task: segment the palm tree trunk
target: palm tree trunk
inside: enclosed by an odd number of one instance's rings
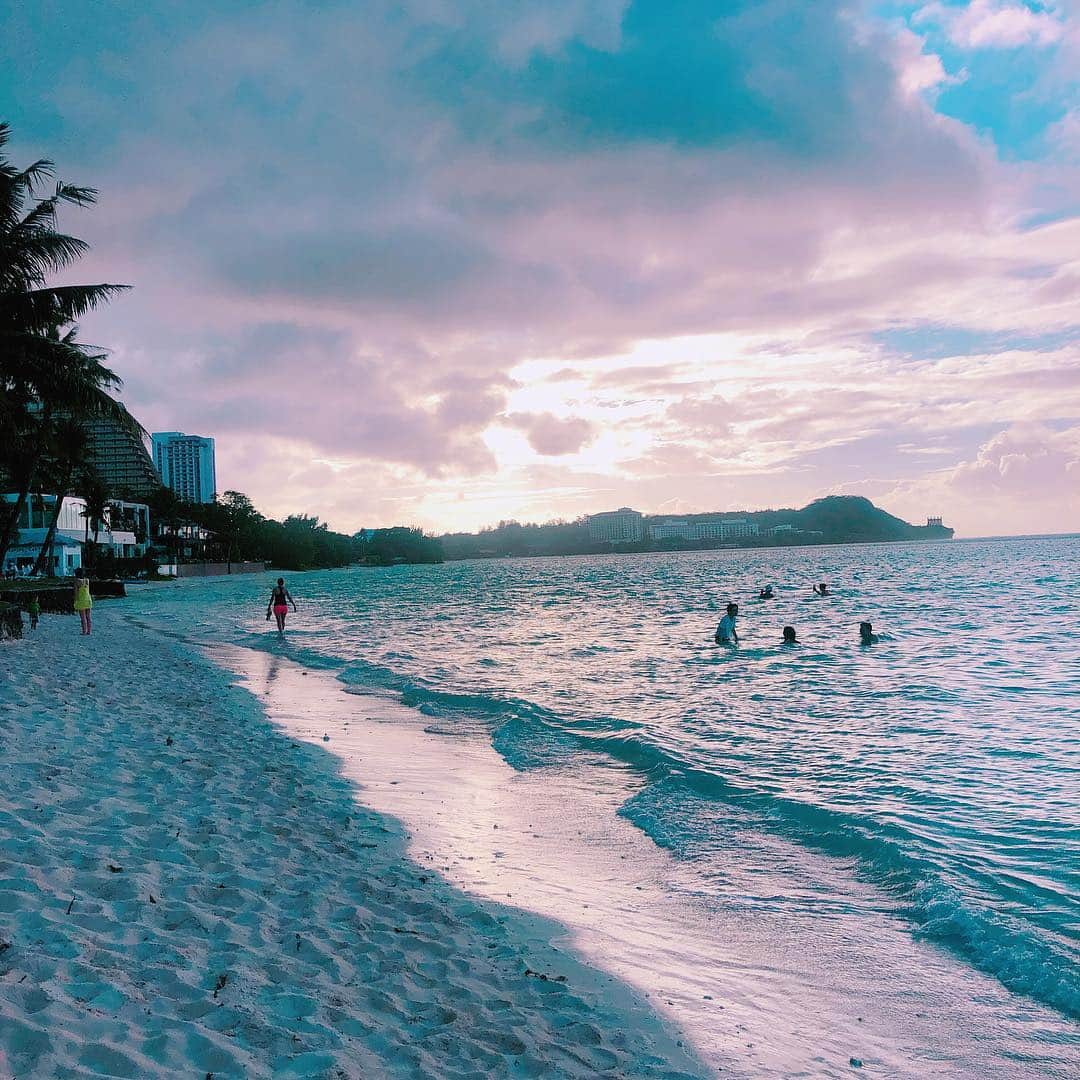
[[[5,508],[9,512],[5,514],[0,533],[0,567],[2,567],[5,558],[15,538],[17,530],[17,524],[27,500],[29,484],[23,491],[23,485],[19,484],[19,490],[16,502],[12,504],[5,503]]]
[[[91,550],[90,541],[90,536],[91,518],[93,515],[89,513],[90,508],[88,504],[85,519],[84,543],[83,554],[83,563],[92,566],[95,561],[96,553],[96,541],[97,531],[95,527],[95,548]],[[87,558],[88,555],[92,557]]]
[[[58,521],[61,512],[64,495],[58,493],[47,533],[32,571],[34,575],[39,574],[44,566],[47,570],[47,576],[56,577],[52,556],[52,549],[54,544]]]
[[[21,460],[21,475],[16,472],[12,477],[16,482],[18,497],[10,512],[6,517],[0,527],[0,569],[2,569],[4,561],[17,533],[17,524],[33,484],[34,476],[45,449],[44,440],[39,438],[34,451]],[[53,410],[47,405],[42,412],[41,425],[38,429],[39,435],[51,418]],[[26,432],[23,437],[30,438],[30,433]]]

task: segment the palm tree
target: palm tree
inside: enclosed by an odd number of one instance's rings
[[[105,284],[48,287],[48,278],[74,263],[89,247],[84,241],[58,231],[57,215],[62,204],[86,207],[96,202],[96,190],[58,182],[50,195],[40,199],[37,192],[55,175],[53,163],[42,159],[20,170],[0,153],[0,433],[0,472],[7,472],[18,496],[0,519],[0,565],[14,537],[16,525],[45,449],[38,425],[48,426],[55,416],[109,417],[130,430],[141,430],[130,415],[108,392],[120,388],[120,379],[103,364],[104,353],[79,343],[71,326],[77,319],[128,286]],[[0,152],[10,139],[10,126],[0,123]]]
[[[52,422],[46,450],[47,462],[43,472],[48,479],[55,499],[46,535],[32,571],[35,575],[45,570],[50,577],[55,576],[52,554],[58,523],[64,499],[71,491],[76,473],[84,464],[87,454],[88,440],[86,430],[78,420],[68,417],[62,417]]]
[[[77,493],[81,495],[86,504],[84,512],[85,526],[84,549],[96,557],[98,534],[110,504],[110,493],[100,473],[92,466],[84,466],[78,478]],[[91,526],[93,530],[93,547],[90,546]]]

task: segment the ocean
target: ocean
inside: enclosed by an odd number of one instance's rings
[[[1014,1023],[1028,1003],[1070,1025],[1080,1014],[1080,538],[1065,537],[483,561],[286,575],[300,606],[280,646],[263,620],[269,577],[234,577],[137,592],[140,616],[172,624],[196,640],[284,651],[295,662],[335,674],[344,689],[392,693],[421,715],[431,730],[480,738],[516,771],[557,779],[589,767],[633,776],[620,803],[580,812],[617,814],[678,868],[667,886],[705,921],[738,911],[774,921],[777,934],[803,917],[853,924],[871,910],[958,971],[969,969],[997,985],[1010,1006],[998,1020],[1004,1053],[1022,1063],[1032,1052]],[[738,648],[714,646],[712,633],[729,599],[740,603]],[[860,646],[857,624],[870,619],[880,640]],[[796,627],[798,646],[780,646],[783,625]],[[815,597],[810,586],[823,580],[833,595]],[[765,583],[775,586],[775,600],[756,599]]]

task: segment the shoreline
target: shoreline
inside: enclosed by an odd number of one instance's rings
[[[407,836],[395,821],[366,807],[335,756],[273,727],[255,698],[183,642],[139,629],[113,605],[98,614],[92,639],[73,637],[68,619],[44,617],[36,634],[0,647],[0,659],[13,689],[0,704],[0,734],[8,777],[0,812],[0,1076],[48,1075],[65,1070],[138,1077],[207,1073],[221,1076],[586,1076],[697,1077],[711,1074],[638,994],[559,947],[566,930],[531,914],[467,895],[406,855]]]
[[[647,835],[623,811],[647,785],[645,777],[602,754],[572,768],[515,770],[494,750],[487,727],[450,722],[402,701],[398,694],[341,682],[334,667],[314,667],[274,640],[264,648],[224,644],[214,647],[214,660],[239,676],[262,701],[271,719],[294,737],[327,744],[359,787],[363,802],[405,824],[412,860],[437,867],[452,884],[483,900],[517,902],[568,932],[573,950],[589,964],[632,987],[666,1017],[707,1066],[727,1076],[850,1075],[854,1058],[869,1075],[1001,1078],[1067,1075],[1068,1041],[1055,1053],[1053,1044],[1067,1025],[946,952],[918,940],[877,889],[849,878],[846,863],[769,840],[771,852],[785,861],[784,880],[758,875],[757,895],[732,894],[729,880],[759,866],[736,833],[723,865],[710,867],[708,880]],[[997,1043],[1004,1018],[1041,1044],[1040,1066],[1020,1068]],[[775,923],[770,914],[775,898],[803,895],[807,901]],[[830,891],[846,896],[840,907],[816,898]],[[843,917],[858,912],[858,926],[844,926]]]

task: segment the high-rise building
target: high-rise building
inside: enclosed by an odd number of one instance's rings
[[[153,433],[152,439],[155,463],[164,483],[180,498],[188,502],[207,503],[214,501],[216,491],[215,447],[213,438],[185,434],[180,432]]]
[[[126,496],[137,500],[152,495],[161,485],[161,480],[142,438],[107,419],[88,420],[85,425],[89,441],[90,456],[111,494],[118,497]]]

